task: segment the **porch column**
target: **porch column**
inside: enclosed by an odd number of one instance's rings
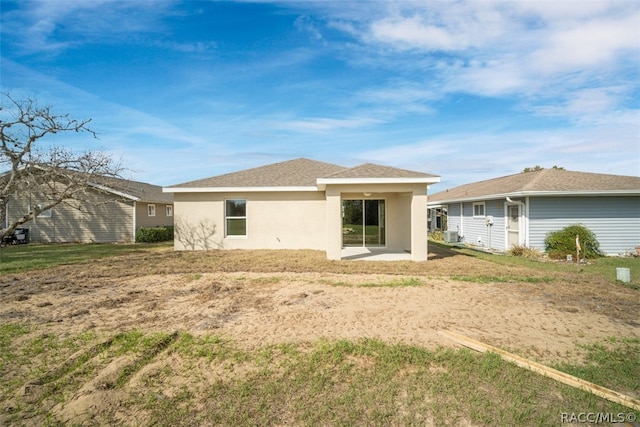
[[[413,192],[411,204],[411,261],[426,261],[428,257],[428,237],[427,214],[427,201],[426,188],[419,190],[414,190]]]
[[[326,249],[327,259],[332,260],[341,260],[342,240],[342,212],[340,191],[327,186],[325,193],[326,194],[327,218],[327,242]]]

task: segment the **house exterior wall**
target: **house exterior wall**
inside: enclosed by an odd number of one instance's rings
[[[530,214],[529,245],[544,250],[544,239],[549,232],[556,231],[570,225],[580,224],[585,226],[594,232],[600,244],[600,248],[606,255],[615,255],[635,252],[634,247],[640,245],[640,196],[608,196],[604,197],[531,197],[529,208]]]
[[[607,255],[616,255],[636,252],[635,247],[640,245],[640,196],[609,196],[603,197],[557,196],[555,197],[530,197],[517,200],[522,203],[520,220],[521,224],[520,243],[544,251],[544,241],[548,233],[559,230],[569,225],[582,224],[594,232],[600,244],[600,249]],[[506,202],[501,199],[485,201],[485,214],[494,216],[494,223],[490,229],[486,227],[484,218],[473,218],[473,202],[448,204],[448,230],[458,230],[459,234],[464,236],[463,242],[502,251],[506,251]]]
[[[173,225],[173,216],[166,216],[166,206],[173,206],[172,204],[160,203],[154,203],[136,202],[135,214],[136,216],[136,223],[135,225],[136,229],[146,227],[171,226]],[[156,216],[148,216],[148,205],[152,204],[155,205],[156,211]]]
[[[41,215],[22,226],[29,229],[29,238],[32,243],[93,243],[130,242],[134,241],[133,228],[133,202],[116,201],[114,197],[99,193],[92,193],[86,202],[79,203],[72,200],[73,207],[63,203],[58,205],[51,210],[51,216]],[[10,221],[18,218],[28,212],[29,203],[39,203],[35,195],[31,197],[31,201],[27,198],[15,198],[10,201],[8,207],[8,216]]]
[[[386,208],[386,248],[394,250],[411,250],[413,260],[425,260],[427,256],[427,230],[426,185],[367,185],[328,185],[326,191],[234,192],[225,193],[203,192],[174,192],[174,221],[176,229],[174,244],[175,250],[242,249],[304,249],[325,250],[329,259],[340,259],[342,244],[342,199],[384,199]],[[247,236],[225,236],[225,203],[227,199],[246,199]],[[364,192],[372,194],[364,197]]]
[[[459,236],[462,236],[462,242],[496,250],[504,250],[504,234],[505,224],[503,202],[499,200],[490,200],[484,202],[485,215],[476,217],[474,215],[474,211],[473,202],[455,203],[448,205],[448,230],[458,230]],[[494,223],[490,226],[486,226],[486,217],[490,215],[494,217]],[[462,215],[460,208],[462,205]]]
[[[236,193],[175,193],[174,204],[174,211],[176,231],[175,250],[235,249],[306,249],[325,250],[327,242],[326,205],[324,192],[238,192]],[[225,203],[227,199],[246,199],[247,236],[225,236]]]

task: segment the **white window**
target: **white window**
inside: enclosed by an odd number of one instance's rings
[[[166,209],[165,212],[167,217],[172,217],[173,215],[173,206],[171,205],[166,205]]]
[[[230,199],[225,201],[225,236],[247,236],[247,231],[246,200],[242,199]]]
[[[483,202],[475,202],[477,203],[473,203],[473,216],[476,217],[484,217],[485,215],[485,203]]]
[[[148,212],[148,216],[151,217],[155,217],[156,215],[156,208],[155,204],[149,204],[148,206],[147,204]]]
[[[41,212],[37,215],[37,218],[51,218],[52,216],[52,209],[54,208],[51,208]],[[35,208],[42,209],[43,205],[39,204],[38,204],[33,207]],[[29,210],[31,210],[31,206],[30,205]]]

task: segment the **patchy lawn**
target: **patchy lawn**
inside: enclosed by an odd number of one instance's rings
[[[639,414],[506,363],[495,357],[458,348],[436,332],[447,329],[556,367],[640,399],[640,291],[615,281],[615,268],[595,264],[584,266],[534,262],[431,245],[427,263],[399,262],[327,261],[320,251],[226,251],[175,253],[167,245],[136,246],[108,253],[108,244],[0,248],[0,392],[2,424],[253,425],[543,425],[560,424],[562,413],[605,412]],[[28,255],[57,248],[72,252],[46,256],[31,269]]]

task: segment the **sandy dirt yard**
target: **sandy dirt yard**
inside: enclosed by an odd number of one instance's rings
[[[591,343],[610,337],[640,337],[640,299],[638,291],[613,283],[577,283],[571,276],[540,283],[517,282],[481,283],[451,280],[453,274],[482,274],[483,269],[498,275],[503,267],[470,257],[433,254],[421,272],[414,267],[404,275],[376,273],[367,274],[367,270],[384,271],[384,267],[369,268],[366,261],[341,261],[359,264],[360,273],[220,271],[192,266],[192,271],[171,266],[175,257],[169,250],[157,255],[160,259],[151,261],[168,267],[160,273],[144,268],[146,260],[138,257],[121,257],[118,262],[97,261],[91,264],[65,266],[23,274],[5,275],[0,282],[0,321],[6,323],[47,324],[47,333],[74,334],[89,330],[120,332],[135,329],[147,331],[187,331],[193,334],[222,334],[248,347],[281,342],[311,341],[322,337],[354,339],[366,337],[433,347],[438,345],[451,346],[455,344],[439,334],[439,330],[450,330],[504,349],[517,350],[519,354],[544,361],[578,357],[576,343]],[[420,286],[374,286],[378,284],[401,284],[409,280]]]

